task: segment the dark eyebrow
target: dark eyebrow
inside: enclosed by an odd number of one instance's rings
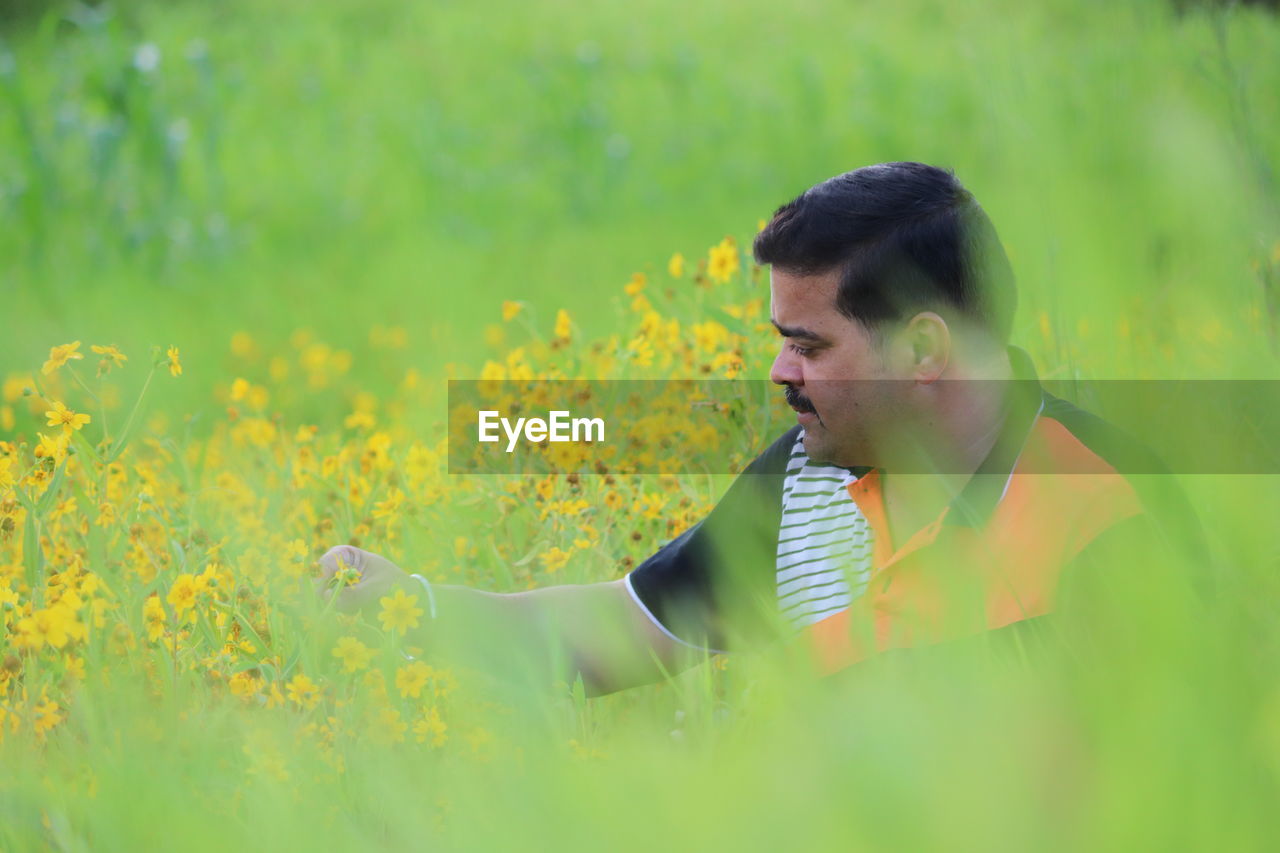
[[[799,327],[786,327],[781,325],[771,318],[771,322],[780,335],[786,338],[799,338],[814,341],[824,341],[823,337],[815,332]]]

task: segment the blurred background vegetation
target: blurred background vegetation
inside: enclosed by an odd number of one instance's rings
[[[631,328],[618,296],[636,270],[667,286],[667,258],[681,251],[692,267],[728,234],[743,245],[775,207],[816,181],[867,163],[910,158],[952,167],[993,215],[1021,281],[1015,336],[1049,377],[1277,378],[1280,373],[1280,24],[1267,4],[1053,0],[737,3],[394,3],[383,0],[49,3],[7,1],[0,5],[0,364],[7,404],[56,343],[115,343],[133,359],[120,382],[142,384],[149,347],[179,345],[185,370],[147,405],[221,424],[229,384],[243,366],[318,339],[351,354],[340,384],[313,386],[263,374],[289,433],[306,422],[359,453],[366,436],[343,422],[360,395],[401,396],[406,368],[416,369],[424,401],[519,343],[511,328],[550,341],[559,310],[570,312],[575,347]],[[427,763],[407,748],[365,753],[362,737],[325,722],[202,702],[197,675],[136,697],[90,668],[66,734],[6,743],[10,784],[0,802],[5,842],[21,849],[411,845],[427,836],[445,846],[649,847],[659,838],[703,848],[869,847],[1101,848],[1266,847],[1280,773],[1277,494],[1273,477],[1187,478],[1230,575],[1215,609],[1192,604],[1138,557],[1114,590],[1104,666],[1068,661],[1013,675],[987,662],[862,670],[848,691],[787,683],[786,673],[703,667],[682,683],[572,706],[569,761],[541,737],[549,712],[535,702],[475,712],[503,743],[499,764],[461,715],[452,722],[456,752]],[[443,530],[485,543],[496,486],[471,484],[476,501],[436,504],[410,540],[436,553]],[[274,535],[293,520],[266,450],[222,459],[223,468],[253,480]],[[601,555],[652,549],[672,519],[651,518],[638,540],[625,509],[604,517]],[[193,536],[197,483],[175,453],[174,537]],[[522,498],[505,523],[513,540],[542,541],[534,500]],[[453,557],[492,586],[509,554]],[[616,577],[616,561],[572,565],[573,578]],[[304,737],[333,746],[345,769],[296,746]],[[351,531],[318,529],[291,560]],[[130,660],[163,660],[164,649],[141,644]],[[769,363],[754,350],[745,375],[763,377]],[[504,301],[524,303],[516,322],[502,326]],[[32,438],[39,419],[0,432]],[[165,578],[117,594],[139,600]],[[686,325],[705,319],[685,306],[672,312]],[[542,349],[542,364],[577,352]],[[100,641],[91,664],[114,661]],[[280,642],[306,645],[295,625]]]
[[[1180,12],[1165,2],[986,2],[682,4],[645,0],[621,9],[563,2],[476,4],[336,0],[322,4],[223,1],[218,3],[12,4],[0,45],[0,283],[10,322],[0,345],[0,365],[25,367],[64,337],[114,341],[130,352],[154,343],[180,343],[197,390],[237,329],[271,340],[305,327],[355,350],[358,376],[370,326],[401,324],[424,376],[438,375],[445,362],[474,363],[502,300],[527,300],[548,330],[556,309],[568,308],[589,334],[608,332],[610,298],[633,270],[660,269],[674,250],[694,257],[726,233],[746,239],[777,205],[818,180],[866,163],[912,158],[952,167],[991,212],[1013,256],[1023,291],[1016,336],[1025,342],[1051,323],[1059,349],[1084,335],[1094,374],[1136,377],[1151,368],[1112,350],[1118,323],[1147,330],[1179,350],[1217,334],[1248,331],[1252,346],[1161,367],[1166,374],[1274,375],[1276,293],[1265,274],[1277,239],[1279,34],[1273,14],[1255,7],[1192,6]]]

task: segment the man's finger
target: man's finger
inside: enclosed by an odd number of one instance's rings
[[[364,558],[365,552],[353,546],[347,545],[340,545],[332,548],[319,558],[318,562],[321,568],[321,580],[327,583],[341,567],[349,567],[361,571],[364,567]]]

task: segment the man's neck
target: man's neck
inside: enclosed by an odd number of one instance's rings
[[[1004,425],[1009,405],[1009,379],[1012,375],[1007,355],[1002,355],[966,375],[955,374],[945,380],[948,384],[939,389],[932,427],[921,435],[910,451],[902,453],[893,465],[881,467],[881,491],[893,545],[898,548],[914,533],[935,519],[960,493],[994,448]]]

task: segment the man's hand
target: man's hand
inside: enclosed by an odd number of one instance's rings
[[[319,560],[322,576],[318,584],[318,592],[326,602],[337,591],[336,607],[345,612],[367,611],[376,607],[381,598],[390,594],[398,587],[408,586],[412,582],[409,575],[389,560],[377,554],[347,545],[341,545],[330,549]],[[339,573],[348,574],[352,581],[338,589],[336,577]]]

